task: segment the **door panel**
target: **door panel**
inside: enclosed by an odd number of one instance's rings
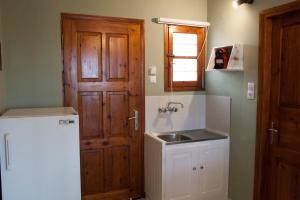
[[[97,151],[82,151],[81,156],[81,174],[82,189],[83,195],[87,195],[91,194],[100,193],[105,191],[104,166],[104,157],[103,150],[99,150]]]
[[[101,34],[99,33],[78,33],[78,48],[77,46],[78,52],[78,77],[79,81],[101,81]]]
[[[106,101],[107,109],[107,115],[108,113],[107,119],[107,123],[108,128],[107,132],[109,133],[109,137],[128,136],[129,136],[129,125],[128,127],[129,121],[128,122],[129,114],[129,110],[130,112],[129,105],[129,101],[128,92],[107,92],[107,103]]]
[[[143,154],[144,112],[144,101],[143,30],[143,21],[139,20],[73,15],[64,14],[62,18],[64,63],[64,74],[65,106],[71,106],[78,110],[80,119],[82,186],[83,200],[113,199],[118,200],[141,197],[143,193]],[[136,109],[139,113],[139,129],[134,129],[134,120],[128,120],[133,114]]]
[[[282,46],[281,59],[281,67],[285,70],[281,70],[281,82],[280,86],[281,96],[280,94],[281,101],[281,105],[285,105],[300,106],[300,86],[299,81],[300,73],[299,62],[298,58],[300,57],[300,50],[299,52],[300,44],[300,37],[299,39],[300,31],[300,24],[293,24],[287,25],[282,27],[280,31],[281,37]]]
[[[130,180],[129,159],[129,146],[118,146],[106,150],[105,160],[105,164],[107,165],[105,173],[106,179],[107,180],[111,180],[106,183],[106,189],[107,191],[114,190],[119,190],[128,188],[130,185]]]
[[[283,148],[288,148],[292,150],[299,151],[300,153],[300,109],[296,109],[284,107],[281,107],[280,110],[279,123],[280,137],[278,137],[278,146],[279,146]]]
[[[122,34],[108,34],[107,37],[107,42],[108,56],[107,54],[108,61],[107,66],[108,76],[108,80],[116,81],[117,80],[128,80],[128,55],[129,51],[128,46],[128,35]]]
[[[79,93],[79,107],[80,123],[81,137],[82,139],[97,138],[103,138],[103,122],[102,115],[103,117],[102,100],[102,93],[96,92],[83,92]]]
[[[277,199],[285,200],[289,200],[300,199],[300,192],[299,188],[300,182],[300,170],[299,166],[297,167],[283,161],[278,160],[276,164],[277,182],[277,188],[281,188],[277,191]]]

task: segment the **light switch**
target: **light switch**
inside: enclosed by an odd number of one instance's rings
[[[248,82],[247,98],[249,100],[254,100],[255,98],[255,83],[251,82]]]
[[[149,75],[150,83],[156,83],[157,82],[156,75],[154,76],[151,75],[150,77]]]
[[[149,68],[148,75],[152,76],[157,74],[156,66],[150,66]]]

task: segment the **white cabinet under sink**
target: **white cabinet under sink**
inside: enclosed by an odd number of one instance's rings
[[[166,171],[165,169],[166,176],[165,184],[166,189],[165,198],[167,200],[192,200],[196,198],[196,191],[194,186],[198,184],[198,180],[197,163],[198,160],[197,155],[197,148],[193,146],[191,147],[183,147],[180,145],[172,145],[176,148],[166,148]]]
[[[146,134],[145,141],[145,175],[146,183],[145,185],[146,195],[149,200],[227,200],[228,182],[229,145],[229,139],[215,140],[179,144],[167,145],[149,134]]]

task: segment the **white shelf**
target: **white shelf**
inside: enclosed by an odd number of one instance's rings
[[[223,72],[229,71],[227,72],[234,71],[244,71],[243,62],[243,45],[241,44],[233,44],[235,45],[230,45],[222,47],[214,47],[212,50],[210,58],[206,71],[225,71]],[[229,59],[228,64],[226,69],[214,69],[215,63],[215,50],[219,48],[232,48]]]

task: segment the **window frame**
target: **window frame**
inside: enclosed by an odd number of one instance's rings
[[[173,91],[198,91],[205,90],[205,86],[204,82],[205,78],[205,74],[204,69],[205,71],[206,55],[206,43],[205,39],[206,35],[206,29],[201,27],[195,27],[176,25],[171,25],[165,24],[164,27],[164,88],[166,92]],[[179,81],[173,82],[173,77],[172,70],[173,72],[173,67],[172,63],[174,58],[193,59],[197,59],[197,81]],[[173,34],[176,33],[197,34],[197,56],[173,56]],[[202,55],[199,56],[201,49],[204,44]]]

